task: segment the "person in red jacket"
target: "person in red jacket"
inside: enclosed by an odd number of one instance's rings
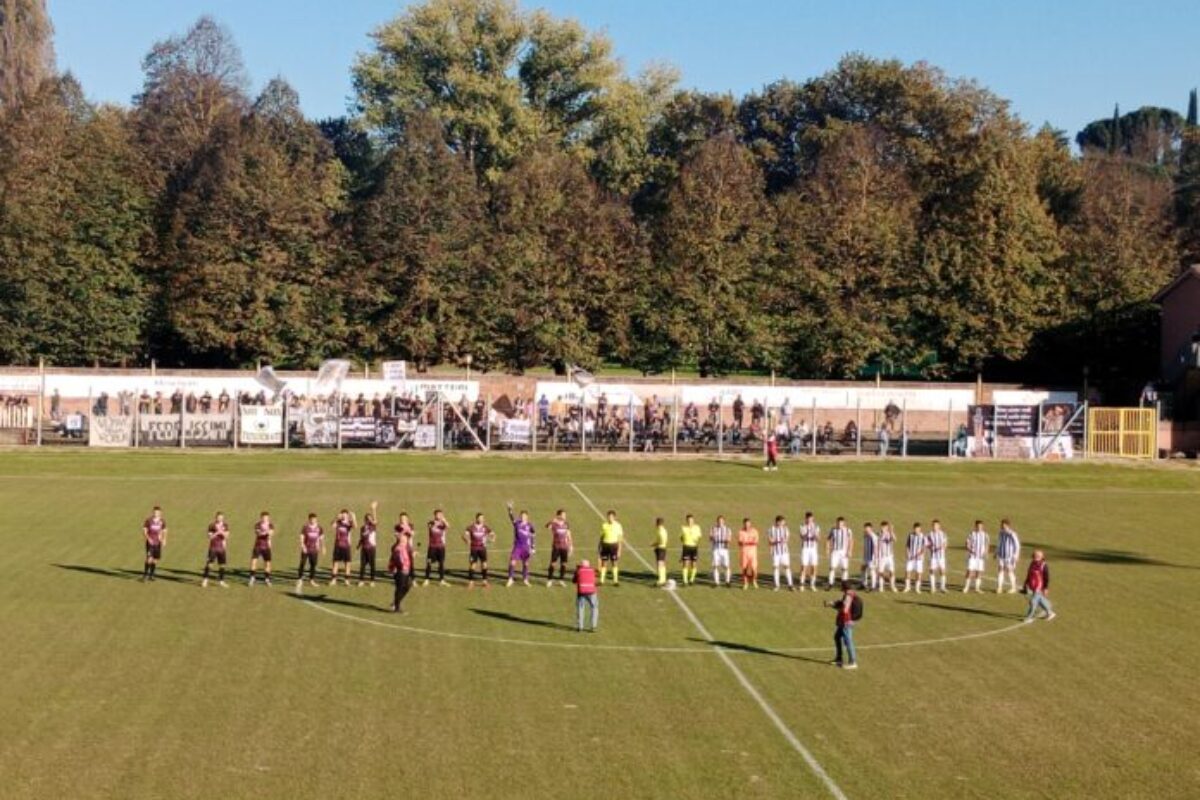
[[[778,447],[778,440],[776,434],[773,432],[768,435],[765,444],[766,463],[764,467],[764,471],[777,471]]]
[[[392,548],[388,569],[393,577],[395,588],[393,602],[391,608],[393,613],[405,613],[401,607],[401,603],[411,587],[413,558],[406,539],[402,536],[398,536]]]
[[[1033,554],[1033,558],[1029,566],[1023,589],[1030,595],[1029,606],[1024,622],[1028,623],[1035,621],[1037,609],[1042,608],[1045,612],[1045,619],[1049,621],[1057,617],[1047,596],[1049,588],[1050,573],[1042,551],[1036,550]]]
[[[590,631],[595,632],[597,628],[599,613],[597,587],[595,570],[586,558],[577,565],[573,578],[577,591],[576,607],[577,617],[577,631],[582,632],[584,628],[585,608],[590,608]]]

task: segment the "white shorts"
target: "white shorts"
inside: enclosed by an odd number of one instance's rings
[[[849,561],[847,553],[844,551],[833,551],[830,555],[830,570],[843,569],[849,569]]]
[[[877,569],[877,562],[873,560],[869,561],[864,561],[862,565],[862,570],[865,572],[871,570]]]
[[[1012,558],[1005,558],[1003,559],[997,559],[998,568],[1011,570],[1016,568],[1016,559]]]
[[[804,567],[815,567],[819,565],[819,551],[814,547],[807,547],[802,549],[801,554],[801,565]]]
[[[944,552],[940,553],[930,553],[930,571],[938,571],[945,572],[946,568],[946,557]]]
[[[985,560],[983,557],[973,556],[969,556],[967,562],[967,572],[982,572],[985,568]]]
[[[879,560],[878,571],[882,573],[895,573],[895,566],[894,557],[881,557]]]
[[[719,567],[729,568],[730,564],[730,557],[728,548],[723,550],[712,550],[712,565],[714,568]]]
[[[790,569],[791,565],[790,558],[790,553],[784,553],[780,554],[772,554],[772,566],[776,568],[782,567],[786,567]]]
[[[906,572],[909,573],[922,574],[924,569],[924,558],[920,559],[909,559],[906,563]]]

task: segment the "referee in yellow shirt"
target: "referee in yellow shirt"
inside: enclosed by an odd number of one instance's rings
[[[663,517],[657,517],[655,524],[655,535],[651,545],[655,554],[657,577],[656,586],[661,587],[666,585],[667,579],[667,568],[666,563],[668,540],[669,536]]]
[[[685,518],[685,523],[681,529],[681,557],[682,581],[684,585],[690,585],[695,583],[697,574],[697,563],[700,543],[703,534],[693,515],[689,514]]]
[[[607,577],[608,570],[611,565],[613,576],[613,586],[619,586],[619,561],[623,545],[624,535],[623,526],[617,520],[615,511],[609,510],[606,515],[606,520],[603,524],[599,549],[600,563],[600,583],[605,584]]]

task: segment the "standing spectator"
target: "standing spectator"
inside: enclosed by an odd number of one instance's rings
[[[120,416],[130,416],[132,413],[134,393],[128,390],[124,390],[118,393]]]
[[[538,409],[538,418],[540,426],[544,426],[547,424],[550,411],[550,403],[546,395],[544,393],[538,401],[537,405]]]
[[[212,396],[210,391],[206,390],[199,398],[199,406],[201,414],[207,414],[211,413],[212,407]]]
[[[595,571],[588,559],[583,559],[576,568],[573,580],[577,588],[576,601],[577,631],[581,633],[584,629],[585,609],[590,609],[590,631],[595,632],[597,628],[599,615],[598,594]]]
[[[745,404],[740,394],[736,396],[733,405],[733,420],[735,429],[739,431],[742,427],[744,419]]]
[[[606,419],[609,402],[606,393],[602,392],[597,401],[597,419],[603,424]]]
[[[184,403],[184,408],[188,414],[194,414],[197,410],[199,406],[199,402],[194,392],[189,392],[186,397]]]
[[[226,390],[223,388],[218,398],[218,411],[223,414],[229,412],[230,400],[230,396]]]
[[[880,426],[878,430],[879,446],[879,456],[886,456],[888,452],[889,442],[889,433],[886,424]]]
[[[61,416],[61,398],[58,389],[55,389],[52,393],[50,401],[50,405],[51,419],[56,422],[60,420]]]
[[[843,594],[840,599],[832,603],[826,603],[826,606],[834,608],[836,612],[834,637],[836,652],[833,664],[844,669],[857,669],[856,653],[853,640],[853,627],[862,616],[862,602],[848,580],[843,580],[841,586]],[[843,658],[843,648],[845,652],[845,662]]]
[[[170,413],[175,415],[182,414],[184,398],[182,391],[178,388],[170,395],[169,402]]]
[[[1035,550],[1025,579],[1024,590],[1030,594],[1029,608],[1023,622],[1029,623],[1034,621],[1039,608],[1045,611],[1045,619],[1049,621],[1057,617],[1047,596],[1049,588],[1050,575],[1043,551]]]
[[[154,414],[160,415],[164,413],[165,401],[161,392],[156,392],[154,396],[152,405]]]

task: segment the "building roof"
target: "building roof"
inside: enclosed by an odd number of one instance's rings
[[[1153,301],[1157,303],[1161,303],[1181,285],[1188,280],[1193,278],[1200,279],[1200,264],[1195,264],[1180,273],[1175,279],[1153,296]]]

